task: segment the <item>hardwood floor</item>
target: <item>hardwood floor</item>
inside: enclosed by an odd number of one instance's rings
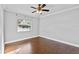
[[[8,52],[14,51],[11,53],[18,54],[78,54],[79,52],[79,48],[72,46],[61,43],[54,41],[44,38],[40,37],[38,37],[30,39],[17,42],[8,44],[5,45],[5,53],[10,53]]]

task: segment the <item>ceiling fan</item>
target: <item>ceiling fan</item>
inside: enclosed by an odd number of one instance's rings
[[[36,7],[31,6],[31,8],[35,9],[36,10],[31,13],[34,13],[36,12],[42,14],[42,11],[49,12],[49,9],[45,9],[43,8],[47,5],[45,4],[38,4],[38,6]]]

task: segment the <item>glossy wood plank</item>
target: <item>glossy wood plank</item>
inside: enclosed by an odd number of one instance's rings
[[[17,42],[8,44],[5,45],[5,53],[6,53],[19,49],[17,52],[13,52],[16,54],[78,54],[79,52],[79,48],[72,46],[68,45],[58,42],[44,38],[40,37],[35,37],[37,38],[32,38],[30,39]]]

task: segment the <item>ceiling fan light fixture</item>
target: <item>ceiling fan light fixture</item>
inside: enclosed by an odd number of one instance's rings
[[[43,11],[48,12],[49,12],[49,9],[45,9],[43,8],[47,5],[45,4],[38,4],[38,6],[36,7],[32,7],[34,6],[30,7],[36,10],[31,13],[35,13],[35,12],[39,14],[42,14]]]
[[[41,11],[37,11],[38,14],[41,14],[43,12]]]

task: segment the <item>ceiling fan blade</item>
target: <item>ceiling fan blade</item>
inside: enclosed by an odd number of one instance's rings
[[[31,12],[33,13],[37,12],[35,11]]]
[[[47,4],[44,4],[40,7],[44,8],[46,5]]]
[[[31,6],[31,8],[36,9],[36,7]]]
[[[47,9],[42,9],[42,11],[46,11],[49,12],[49,10]]]

